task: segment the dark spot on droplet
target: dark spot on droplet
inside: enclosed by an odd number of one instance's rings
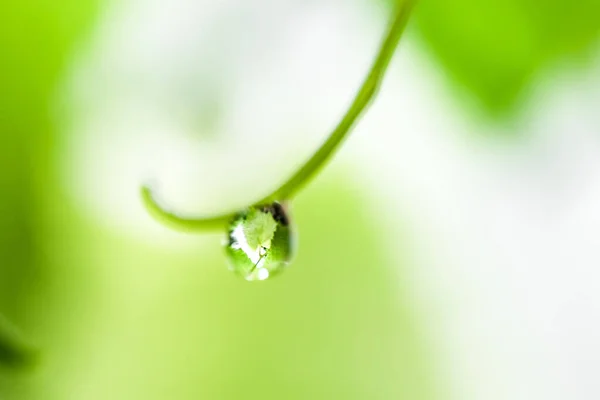
[[[275,221],[285,226],[289,226],[289,220],[287,215],[284,210],[282,205],[277,202],[271,203],[273,204],[263,206],[261,209],[263,212],[267,212],[271,214]]]

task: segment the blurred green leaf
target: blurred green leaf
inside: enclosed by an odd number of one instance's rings
[[[0,84],[0,183],[3,189],[0,198],[0,278],[0,295],[13,299],[20,287],[17,277],[28,274],[32,262],[37,211],[35,193],[44,191],[35,181],[45,182],[48,151],[52,146],[50,117],[51,101],[55,95],[61,70],[65,65],[70,50],[81,29],[89,22],[94,2],[69,0],[58,3],[44,0],[29,0],[20,2],[5,2],[0,7],[0,47],[1,51]]]
[[[277,223],[271,213],[263,212],[255,208],[251,208],[246,217],[244,227],[244,231],[248,244],[251,248],[255,249],[266,242],[271,240],[277,227]]]
[[[61,74],[71,50],[82,29],[90,22],[95,2],[87,1],[67,0],[59,3],[46,0],[25,0],[17,2],[1,2],[0,8],[0,134],[0,311],[29,329],[29,313],[26,303],[31,295],[38,289],[37,285],[45,271],[40,246],[44,238],[40,233],[42,224],[40,211],[49,181],[49,151],[53,146],[51,115],[52,106]],[[35,357],[34,351],[25,343],[15,328],[7,321],[0,317],[0,362],[8,366],[29,366]],[[0,397],[6,399],[12,379],[2,379],[0,383]]]
[[[488,112],[494,115],[506,115],[513,111],[518,98],[540,71],[562,58],[570,57],[579,61],[585,60],[587,52],[598,39],[600,31],[600,0],[584,0],[569,2],[558,0],[503,0],[495,3],[477,0],[422,0],[417,8],[416,21],[420,32],[430,50],[444,67],[451,78],[461,87],[468,89]]]
[[[26,343],[21,334],[4,316],[0,315],[0,364],[6,366],[19,368],[24,367],[31,366],[35,360],[36,356],[36,353],[30,345]]]

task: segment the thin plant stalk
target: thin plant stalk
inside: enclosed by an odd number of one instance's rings
[[[347,111],[326,140],[310,159],[306,162],[286,181],[271,193],[252,205],[258,205],[267,204],[272,202],[289,200],[319,172],[333,155],[376,95],[401,37],[416,0],[399,0],[393,19],[373,64],[367,76]],[[151,214],[163,222],[177,229],[187,231],[196,231],[222,229],[238,211],[207,217],[190,217],[168,210],[159,204],[149,186],[143,186],[141,192],[144,203]]]

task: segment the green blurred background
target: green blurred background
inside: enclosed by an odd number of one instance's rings
[[[249,285],[225,269],[219,234],[193,236],[169,232],[147,217],[137,198],[138,185],[148,176],[159,178],[166,197],[196,213],[239,207],[269,190],[318,145],[353,93],[373,54],[394,1],[254,2],[50,1],[30,0],[1,4],[0,43],[0,315],[0,399],[483,399],[484,389],[469,390],[475,367],[463,368],[444,315],[455,315],[461,303],[436,297],[435,285],[413,286],[434,277],[414,277],[414,269],[429,266],[414,259],[452,244],[426,230],[421,236],[432,239],[421,247],[411,245],[428,210],[417,212],[409,205],[419,187],[438,187],[436,163],[428,170],[415,166],[398,150],[399,164],[378,165],[379,186],[399,187],[401,202],[371,183],[362,166],[376,163],[378,147],[363,151],[349,143],[350,150],[296,199],[292,213],[300,236],[297,258],[288,272],[271,281]],[[421,145],[439,155],[452,153],[444,140],[455,141],[477,160],[482,140],[489,156],[532,140],[535,112],[543,113],[556,82],[574,83],[574,94],[556,107],[571,111],[583,103],[593,118],[599,106],[598,39],[600,31],[600,2],[593,0],[574,2],[515,0],[497,2],[421,0],[398,54],[382,93],[382,104],[356,133],[394,152],[395,137],[420,134],[420,118],[462,123]],[[494,398],[540,398],[536,386],[507,378]],[[548,124],[560,132],[580,129],[593,138],[599,134],[597,117],[582,125]],[[254,136],[246,121],[277,119],[271,136]],[[422,189],[432,208],[455,212],[441,191]],[[416,104],[421,113],[412,113],[409,100],[395,93],[431,94]],[[470,221],[446,235],[465,238],[465,249],[474,247],[466,233]],[[156,121],[146,116],[164,112],[168,117],[156,143]],[[164,173],[175,159],[202,159],[199,167],[192,160]],[[596,385],[585,386],[582,398],[597,398]],[[472,314],[454,323],[468,326],[481,315]],[[569,188],[575,198],[589,183]],[[308,86],[295,103],[295,92],[308,81]],[[519,167],[528,172],[537,168],[535,162]],[[342,80],[335,77],[345,70],[355,71]],[[518,163],[511,156],[501,168]],[[536,152],[516,151],[525,159]],[[539,254],[537,247],[518,254]],[[460,301],[479,303],[476,295]],[[533,173],[533,186],[543,179]],[[487,261],[470,259],[474,267]],[[461,257],[447,264],[467,263]],[[476,161],[464,168],[478,169]]]

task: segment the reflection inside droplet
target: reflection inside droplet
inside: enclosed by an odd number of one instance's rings
[[[248,281],[265,280],[279,272],[290,262],[292,251],[292,240],[289,219],[283,206],[278,201],[268,205],[251,207],[237,214],[230,223],[225,248],[230,268]]]

